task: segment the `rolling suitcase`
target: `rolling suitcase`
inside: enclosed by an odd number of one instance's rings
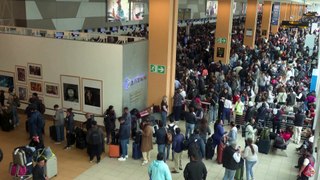
[[[77,127],[75,131],[76,135],[76,148],[81,149],[85,149],[87,147],[86,142],[86,134],[83,129],[82,129],[78,127]]]
[[[54,126],[50,126],[49,129],[50,138],[55,141],[57,141],[57,133],[56,126],[52,125]]]
[[[51,158],[47,159],[47,161],[44,169],[45,171],[45,173],[49,179],[55,176],[57,176],[58,173],[57,160],[56,156],[52,156]]]
[[[265,140],[261,139],[257,142],[258,150],[260,153],[268,154],[270,149],[270,140]]]
[[[109,157],[112,158],[119,158],[120,156],[120,146],[118,145],[114,145],[110,144],[109,147]]]
[[[217,153],[217,160],[218,164],[222,164],[223,151],[225,147],[225,144],[221,142],[218,146]]]
[[[142,153],[140,148],[140,144],[138,144],[134,142],[133,141],[132,148],[132,158],[136,160],[139,159],[143,158],[142,157]]]
[[[214,155],[213,146],[213,140],[212,138],[208,138],[205,148],[206,159],[212,159]]]

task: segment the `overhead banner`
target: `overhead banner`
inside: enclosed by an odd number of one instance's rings
[[[279,24],[280,8],[280,2],[274,2],[273,7],[271,21],[271,25],[277,25]]]

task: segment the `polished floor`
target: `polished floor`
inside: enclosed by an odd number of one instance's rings
[[[148,180],[147,167],[149,165],[141,166],[141,160],[134,160],[130,157],[124,162],[120,162],[116,159],[109,158],[104,153],[102,161],[98,164],[90,163],[86,154],[86,150],[81,150],[74,148],[67,150],[63,150],[64,144],[56,145],[48,136],[48,128],[52,122],[47,120],[46,125],[46,130],[45,145],[51,147],[58,159],[58,175],[52,179],[59,180],[73,179],[84,180],[90,179],[105,180],[124,180],[128,179],[137,180]],[[284,153],[280,151],[276,152],[272,152],[267,155],[259,153],[259,161],[254,168],[255,180],[296,180],[297,171],[294,167],[297,161],[297,155],[294,150],[297,145],[290,143],[286,152],[288,156],[284,156]],[[15,147],[27,144],[28,142],[24,124],[26,116],[20,114],[21,125],[11,132],[6,132],[0,131],[0,147],[4,152],[4,158],[0,165],[0,179],[11,179],[8,173],[8,168],[9,164],[12,160],[12,151]],[[222,179],[224,172],[224,168],[216,163],[215,160],[205,160],[204,162],[208,171],[208,179]],[[177,180],[183,180],[183,172],[176,174],[172,174],[172,179]],[[157,152],[157,146],[154,144],[151,159],[155,159]],[[238,136],[238,144],[242,147],[244,147],[244,141],[240,134]],[[186,153],[184,151],[183,160],[183,166],[187,165],[188,159]],[[184,132],[184,121],[178,124],[181,128]],[[166,162],[171,169],[173,166],[173,162],[171,161]],[[130,142],[129,151],[129,156],[131,156],[132,142]],[[106,148],[108,150],[107,145]]]

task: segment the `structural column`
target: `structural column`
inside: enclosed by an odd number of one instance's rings
[[[214,48],[214,61],[220,61],[225,64],[229,63],[231,44],[231,34],[233,18],[233,6],[234,0],[218,0],[218,11],[217,16],[215,38],[216,40]]]
[[[171,110],[172,98],[174,94],[174,88],[176,60],[177,27],[178,15],[178,0],[149,0],[149,49],[148,62],[149,66],[148,79],[148,97],[147,103],[149,107],[153,104],[160,104],[163,96],[166,95],[168,98],[169,110]]]
[[[257,18],[258,4],[258,0],[247,0],[247,8],[245,25],[244,40],[244,45],[248,46],[252,48],[254,47],[255,41],[256,32]]]
[[[261,29],[261,34],[262,32],[261,36],[267,39],[269,38],[270,27],[271,19],[272,6],[272,2],[270,1],[264,1],[263,8],[262,20]]]

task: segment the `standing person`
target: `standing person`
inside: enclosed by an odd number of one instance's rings
[[[161,114],[162,122],[164,126],[166,125],[166,121],[168,113],[168,107],[167,96],[164,96],[161,103]]]
[[[253,170],[252,171],[253,166],[257,163],[258,159],[257,153],[258,155],[258,149],[257,145],[253,144],[253,139],[249,138],[248,137],[247,142],[248,146],[246,147],[244,151],[243,156],[245,160],[246,170],[246,178],[247,180],[254,179]]]
[[[117,159],[120,161],[125,161],[128,157],[128,146],[127,146],[129,142],[130,134],[130,122],[128,121],[124,121],[126,120],[122,118],[124,117],[119,117],[118,120],[120,124],[119,134],[119,138],[121,150],[121,157]]]
[[[198,152],[194,151],[193,151],[189,153],[190,157],[190,161],[186,166],[184,170],[184,176],[185,180],[206,180],[207,174],[207,169],[205,165],[201,160],[201,157],[198,156]]]
[[[202,138],[204,142],[207,142],[207,138],[208,134],[210,137],[211,131],[211,130],[208,124],[208,122],[206,118],[202,118],[204,119],[201,119],[199,125],[195,128],[198,129],[199,129],[199,133],[201,138]]]
[[[194,107],[190,107],[189,110],[189,112],[186,112],[185,115],[186,125],[185,123],[186,127],[186,132],[185,137],[188,139],[191,134],[193,134],[193,133],[195,126],[196,122],[197,122],[195,113],[194,112]]]
[[[103,131],[97,126],[97,122],[95,121],[92,122],[92,127],[88,132],[86,138],[86,140],[88,144],[88,151],[90,158],[90,159],[91,164],[95,155],[97,159],[97,163],[99,163],[101,158],[101,154],[103,150],[104,142]]]
[[[54,124],[56,128],[55,127],[57,136],[57,141],[56,143],[60,144],[64,136],[64,112],[62,108],[59,108],[59,105],[57,104],[54,105],[55,115],[53,116],[54,120]]]
[[[29,130],[30,136],[30,140],[33,136],[38,135],[41,142],[42,140],[43,142],[42,134],[44,127],[44,121],[43,117],[39,111],[35,108],[35,106],[30,107],[31,115],[28,121]]]
[[[276,106],[277,107],[272,109],[273,117],[273,132],[279,134],[280,132],[280,124],[282,120],[282,114],[286,113],[284,112],[284,108],[277,104]]]
[[[115,131],[115,129],[116,125],[115,127],[116,114],[113,108],[114,108],[111,104],[106,111],[104,115],[105,115],[104,120],[104,122],[106,133],[107,142],[105,143],[109,144],[111,140],[111,133]]]
[[[312,152],[308,151],[306,151],[305,154],[305,159],[304,157],[303,163],[299,171],[298,176],[299,180],[308,180],[309,178],[310,177],[306,176],[306,172],[308,168],[308,166],[310,166],[314,168],[315,160],[313,156],[312,157]]]
[[[236,118],[235,116],[235,121],[237,125],[242,125],[243,123],[243,116],[244,108],[244,104],[241,100],[241,98],[239,98],[235,104],[234,109],[235,107],[235,112]]]
[[[143,156],[143,161],[142,166],[146,165],[150,160],[150,152],[153,148],[152,135],[153,137],[153,129],[150,123],[149,119],[146,120],[146,121],[142,123],[142,134],[141,149]]]
[[[66,113],[65,124],[67,135],[66,133],[67,144],[65,148],[63,149],[70,149],[72,144],[75,142],[73,142],[75,137],[74,132],[74,115],[72,111],[73,110],[72,108],[68,108]]]
[[[260,126],[261,127],[265,127],[267,114],[268,112],[267,106],[265,102],[263,102],[261,106],[261,107],[258,108],[257,112],[257,116],[258,122]]]
[[[253,127],[255,123],[255,119],[253,117],[250,122],[250,123],[247,124],[245,128],[245,146],[246,148],[248,144],[247,140],[248,142],[248,139],[251,139],[254,143],[255,139],[255,136],[257,129],[254,129]]]
[[[257,112],[256,108],[254,107],[254,103],[251,101],[249,101],[248,105],[248,109],[246,110],[245,117],[245,121],[247,122],[251,122],[249,121],[253,118],[256,118]]]
[[[306,116],[303,110],[299,109],[297,113],[295,114],[294,127],[294,142],[295,144],[299,144],[301,137],[301,133],[304,121],[305,121],[306,117]]]
[[[174,138],[176,134],[176,132],[175,134],[177,127],[178,129],[178,125],[176,125],[174,119],[172,118],[170,118],[170,125],[169,123],[166,127],[167,132],[171,132],[172,136],[172,139],[174,139]],[[166,159],[170,159],[169,158],[170,153],[171,145],[170,143],[167,143],[166,148],[167,149],[166,154]],[[172,160],[174,160],[174,154],[172,151]]]
[[[235,125],[234,121],[230,121],[232,122],[230,123],[231,129],[228,134],[227,139],[229,144],[232,144],[232,142],[236,142],[237,140],[237,127]]]
[[[182,170],[182,155],[183,149],[182,144],[183,146],[184,137],[182,133],[181,135],[181,131],[180,128],[176,128],[175,130],[176,134],[174,138],[173,137],[172,149],[175,158],[174,159],[175,164],[174,169],[172,172],[173,173],[179,173],[179,170]]]
[[[215,124],[214,125],[214,133],[212,137],[213,139],[213,157],[215,152],[215,147],[220,145],[221,141],[221,140],[223,137],[225,133],[222,122],[221,120],[216,120]]]
[[[129,124],[129,125],[131,131],[131,126],[132,118],[130,113],[128,107],[124,107],[122,117],[125,122]]]
[[[34,168],[33,166],[32,173],[32,178],[35,180],[49,180],[49,179],[45,174],[44,167],[46,163],[45,157],[41,156],[37,159],[37,163]]]
[[[9,104],[9,109],[12,113],[12,118],[14,127],[18,126],[19,124],[19,119],[17,109],[20,105],[20,101],[17,95],[15,94],[14,89],[13,87],[10,87],[8,91],[9,94],[7,103]]]
[[[165,155],[166,154],[165,151],[167,142],[166,139],[167,135],[166,137],[166,130],[164,126],[163,127],[163,122],[161,121],[158,122],[159,129],[157,129],[155,134],[156,138],[156,142],[158,146],[158,153],[161,153]],[[164,160],[165,163],[166,161],[166,155],[163,160]]]
[[[184,99],[180,93],[181,91],[179,88],[175,93],[174,97],[173,98],[173,113],[175,121],[179,121],[180,119],[181,114],[182,110],[183,102],[184,104]]]
[[[228,122],[228,124],[230,124],[231,116],[232,106],[232,102],[230,96],[228,95],[224,101],[223,108],[222,116],[222,120],[223,122],[226,118]]]
[[[157,156],[157,160],[155,160],[150,164],[148,168],[148,172],[150,179],[155,180],[170,180],[172,179],[168,165],[163,161],[164,159],[164,154],[162,153],[158,153]]]
[[[225,169],[225,173],[223,179],[224,180],[234,180],[234,177],[239,164],[241,159],[240,148],[241,147],[236,147],[237,145],[235,141],[233,141],[228,147],[227,145],[223,152],[223,156],[222,160],[223,162],[223,166]]]
[[[215,122],[216,118],[217,120],[218,103],[218,97],[215,91],[214,91],[212,95],[209,98],[209,104],[210,102],[209,111],[209,122],[211,123]]]
[[[199,158],[204,158],[205,156],[205,143],[201,137],[200,137],[199,133],[199,129],[195,129],[193,134],[192,135],[189,140],[188,155],[190,157],[192,156],[189,153],[196,149],[199,155]]]
[[[83,124],[86,126],[86,130],[89,131],[92,127],[92,123],[94,120],[93,115],[90,113],[86,113],[85,116],[86,120]]]

